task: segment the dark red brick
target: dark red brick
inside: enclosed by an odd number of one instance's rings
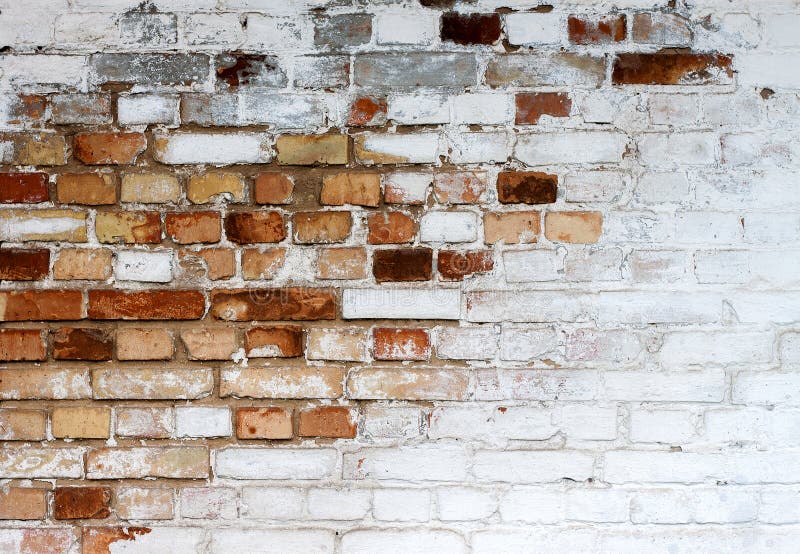
[[[205,297],[200,291],[174,290],[140,291],[102,290],[89,290],[88,295],[88,314],[90,319],[105,320],[183,320],[200,319],[205,311]]]
[[[475,251],[451,251],[443,250],[438,252],[437,264],[438,271],[443,280],[454,281],[461,281],[466,276],[476,273],[487,272],[493,270],[493,254],[491,250]]]
[[[211,313],[214,318],[229,321],[249,321],[256,320],[273,321],[280,320],[293,321],[334,319],[336,315],[336,306],[335,295],[331,289],[293,287],[289,288],[233,290],[216,290],[211,293]]]
[[[653,54],[631,53],[619,54],[614,62],[612,80],[613,84],[654,85],[702,84],[712,84],[718,81],[716,74],[724,71],[728,77],[732,76],[732,57],[719,54],[702,54],[662,52]]]
[[[624,41],[626,36],[627,23],[625,15],[612,15],[596,18],[579,17],[573,15],[568,18],[568,31],[570,42],[583,45],[594,44],[606,44]]]
[[[100,519],[109,517],[110,513],[109,505],[111,498],[111,490],[106,487],[57,487],[54,492],[54,518],[59,519]]]
[[[245,336],[245,346],[247,355],[251,357],[297,357],[303,355],[303,328],[296,326],[287,326],[265,327],[261,326],[248,329]]]
[[[567,93],[520,93],[515,96],[516,112],[516,116],[515,120],[516,124],[537,124],[542,115],[548,115],[554,117],[569,117],[572,105],[570,97]]]
[[[225,221],[225,229],[227,237],[230,241],[238,243],[278,243],[286,237],[286,231],[283,216],[277,212],[261,212],[248,212],[227,214]]]
[[[367,96],[356,98],[351,106],[348,121],[349,126],[383,125],[386,121],[387,109],[387,102],[385,98],[379,98]]]
[[[479,44],[490,45],[495,43],[500,39],[501,31],[500,18],[498,14],[465,14],[454,12],[443,13],[441,20],[441,40],[463,45],[474,45]]]
[[[21,281],[40,280],[47,276],[49,269],[50,251],[46,249],[10,249],[0,249],[0,280],[12,280]]]
[[[556,202],[558,177],[554,175],[540,172],[501,172],[498,176],[497,184],[498,200],[502,203],[512,203],[541,204],[552,203]]]
[[[71,360],[102,361],[111,360],[113,351],[113,338],[109,333],[101,329],[81,328],[61,328],[56,331],[54,336],[53,351],[54,358],[58,360]]]
[[[432,250],[427,248],[405,248],[390,250],[378,250],[373,253],[373,273],[377,282],[394,281],[426,281],[431,279],[432,273]]]
[[[0,173],[0,203],[34,203],[45,202],[49,200],[48,181],[48,175],[44,173]]]

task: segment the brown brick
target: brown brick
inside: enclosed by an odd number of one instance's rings
[[[110,434],[110,423],[111,409],[101,407],[76,407],[74,408],[54,408],[51,416],[53,436],[57,438],[80,438],[107,439]]]
[[[42,488],[32,488],[10,487],[4,489],[0,489],[0,520],[31,520],[44,519],[47,511],[46,490]]]
[[[622,53],[618,55],[613,66],[612,79],[613,84],[654,85],[674,85],[715,84],[722,80],[718,77],[724,73],[729,79],[733,74],[731,57],[719,54],[675,53],[662,52],[649,54],[641,53]]]
[[[293,229],[294,241],[301,244],[342,242],[349,236],[351,228],[351,213],[347,211],[324,211],[322,212],[302,212],[293,214]]]
[[[497,184],[498,200],[502,203],[546,204],[555,202],[557,196],[558,176],[540,172],[502,172],[498,175]]]
[[[146,144],[144,135],[140,133],[118,133],[82,133],[75,136],[73,142],[73,151],[76,158],[84,163],[93,165],[100,164],[133,164],[139,154],[144,151]]]
[[[116,181],[113,174],[105,173],[86,173],[82,174],[60,174],[57,179],[57,198],[59,203],[93,205],[101,205],[114,204],[116,200]]]
[[[67,164],[67,145],[64,136],[47,133],[27,133],[12,137],[14,151],[13,162],[18,165],[58,166]]]
[[[321,279],[362,279],[366,277],[367,256],[365,248],[357,247],[345,247],[341,248],[326,248],[322,249],[318,252],[317,267],[317,277]]]
[[[47,202],[49,199],[48,182],[48,175],[45,173],[0,173],[0,203],[32,203]]]
[[[491,250],[475,251],[455,251],[442,250],[438,251],[437,266],[438,271],[442,280],[453,281],[461,281],[464,277],[477,273],[481,273],[490,271],[494,268],[493,259],[493,254]]]
[[[91,397],[90,374],[88,370],[80,369],[54,369],[26,368],[24,369],[5,369],[0,372],[0,400],[63,399],[82,399]]]
[[[373,255],[373,273],[377,282],[396,281],[426,281],[431,279],[432,273],[432,250],[425,248],[405,248],[390,250],[376,250]]]
[[[234,276],[236,271],[236,263],[234,250],[226,248],[206,248],[195,251],[183,250],[180,252],[181,260],[198,260],[206,274],[208,278],[212,280],[227,279]]]
[[[242,275],[245,280],[251,280],[272,279],[283,266],[286,258],[286,249],[282,248],[270,248],[263,251],[259,249],[250,248],[242,250]]]
[[[290,320],[294,321],[334,319],[336,314],[336,303],[333,291],[328,289],[293,287],[291,288],[235,290],[216,290],[211,292],[211,313],[214,318],[228,321],[275,320]]]
[[[320,204],[325,205],[332,205],[339,206],[348,204],[372,207],[378,206],[381,194],[380,187],[380,175],[376,173],[356,173],[348,172],[324,177],[320,198]]]
[[[0,440],[7,441],[36,441],[45,440],[46,434],[46,429],[47,413],[42,410],[4,408],[0,408]]]
[[[485,243],[492,244],[502,241],[506,244],[531,243],[537,242],[541,231],[540,222],[540,212],[532,211],[520,211],[505,213],[485,213],[484,218]]]
[[[536,125],[544,114],[553,117],[569,117],[572,105],[571,99],[567,93],[543,92],[545,93],[517,93],[515,97],[516,116],[514,121],[518,125]]]
[[[54,492],[54,518],[59,519],[102,519],[110,516],[111,489],[106,487],[57,487]]]
[[[416,232],[414,220],[409,215],[399,212],[382,212],[368,215],[368,244],[396,244],[409,243],[413,241]]]
[[[122,328],[117,330],[116,336],[117,356],[119,360],[158,360],[171,359],[174,352],[174,346],[173,337],[167,329],[148,329]]]
[[[291,203],[294,187],[294,183],[291,177],[283,173],[273,172],[269,173],[262,173],[256,177],[254,185],[254,198],[256,203],[261,204],[274,204],[279,205]]]
[[[573,243],[596,243],[602,233],[602,214],[598,212],[581,211],[583,212],[550,212],[545,214],[545,235],[548,240]]]
[[[127,526],[123,527],[86,527],[82,528],[82,554],[109,554],[112,552],[110,545],[119,541],[132,542],[136,541],[137,537],[145,535],[151,532],[151,529],[147,527],[140,527]]]
[[[350,408],[342,406],[322,406],[300,411],[298,436],[336,438],[355,438],[357,427],[354,415]]]
[[[584,17],[572,15],[568,19],[568,32],[570,42],[583,45],[598,44],[610,44],[624,41],[626,36],[626,16],[622,14],[597,17]]]
[[[274,327],[254,327],[247,330],[245,338],[245,345],[247,356],[253,358],[287,358],[303,356],[303,328],[298,326],[276,326]]]
[[[450,204],[474,204],[482,202],[485,198],[487,187],[486,172],[465,171],[463,172],[457,172],[437,173],[434,178],[434,193],[437,201],[441,203]]]
[[[47,276],[49,269],[50,251],[46,249],[26,249],[0,248],[0,280],[5,280],[26,281],[43,279]]]
[[[363,96],[355,99],[351,105],[347,125],[356,127],[367,126],[380,126],[386,124],[388,104],[385,98],[367,96]]]
[[[80,328],[62,328],[55,331],[53,342],[53,357],[58,360],[77,360],[98,361],[111,360],[113,353],[113,338],[110,333],[102,329]]]
[[[269,212],[244,212],[227,214],[225,221],[225,229],[227,237],[230,241],[238,243],[274,243],[282,241],[286,236],[286,231],[283,217],[280,213],[273,211]]]
[[[95,229],[98,241],[102,243],[116,244],[123,243],[146,243],[153,244],[161,242],[161,220],[158,212],[99,212],[96,218]]]
[[[175,242],[179,244],[204,243],[210,243],[219,242],[221,238],[221,218],[219,212],[192,212],[190,213],[168,213],[165,217],[165,227],[167,235]]]
[[[59,251],[53,269],[53,275],[56,280],[105,280],[111,276],[111,268],[112,254],[110,250],[102,248],[84,249],[72,249],[64,248]]]
[[[185,330],[181,334],[181,338],[186,348],[189,360],[225,360],[230,359],[232,354],[236,351],[238,346],[235,328],[205,328]]]
[[[377,328],[373,330],[374,357],[378,360],[426,360],[430,358],[431,346],[430,339],[427,331],[423,329],[391,328]]]
[[[88,295],[88,311],[90,319],[107,320],[134,320],[138,319],[151,320],[162,320],[175,319],[180,320],[199,319],[203,316],[205,309],[205,299],[202,292],[187,290],[130,291],[114,290],[89,290]]]
[[[158,204],[179,201],[181,189],[179,181],[174,175],[166,174],[136,174],[131,173],[122,175],[120,197],[120,202],[154,203]]]
[[[236,413],[237,417],[236,436],[240,439],[291,439],[293,436],[292,415],[291,411],[281,408],[273,407],[257,408],[239,408]]]
[[[488,14],[466,14],[454,12],[447,12],[441,16],[441,37],[443,41],[464,45],[474,45],[479,44],[490,45],[495,43],[499,40],[501,32],[500,16],[496,13]]]
[[[322,164],[339,165],[347,163],[349,152],[349,140],[347,135],[282,135],[277,138],[276,147],[278,151],[277,162],[282,165],[309,165]]]
[[[202,175],[194,176],[190,177],[187,189],[187,197],[192,203],[199,204],[211,202],[216,197],[228,197],[234,202],[240,202],[244,201],[245,191],[245,182],[243,177],[239,174],[215,172]]]
[[[0,291],[0,321],[78,320],[83,318],[83,297],[81,291],[75,290],[56,291],[52,290],[30,290],[26,291]]]

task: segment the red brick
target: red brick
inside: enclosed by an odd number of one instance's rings
[[[48,290],[31,290],[27,291],[0,291],[0,321],[74,320],[83,319],[83,296],[81,291],[75,290],[56,291]]]
[[[463,45],[470,45],[481,44],[488,45],[496,43],[499,39],[501,32],[500,17],[497,13],[489,14],[465,14],[454,12],[447,12],[442,15],[441,22],[441,40]]]
[[[214,318],[229,321],[240,321],[263,320],[267,321],[284,320],[298,321],[335,319],[336,307],[335,295],[331,289],[293,287],[291,288],[235,290],[214,290],[211,295],[211,313]]]
[[[84,527],[82,530],[82,554],[110,554],[111,550],[110,545],[117,542],[124,541],[134,541],[140,536],[150,533],[152,529],[145,527],[140,527],[126,526],[124,527]]]
[[[638,53],[623,53],[618,55],[613,65],[612,80],[613,84],[664,85],[695,84],[715,84],[717,80],[714,73],[724,71],[728,77],[732,76],[732,57],[718,54],[676,53],[663,52],[650,54]]]
[[[101,329],[81,328],[62,328],[55,331],[53,346],[53,357],[58,360],[74,360],[103,361],[112,359],[114,342],[112,337],[108,332]]]
[[[256,204],[290,204],[294,188],[294,183],[291,177],[283,173],[272,172],[270,173],[264,173],[256,177],[254,185],[254,195]]]
[[[57,487],[54,492],[54,518],[59,519],[100,519],[108,517],[111,513],[109,508],[111,497],[111,490],[106,487]]]
[[[46,350],[41,331],[37,329],[0,329],[0,361],[44,361],[47,357]]]
[[[321,212],[302,212],[293,214],[293,227],[294,241],[301,244],[318,243],[327,243],[342,242],[349,236],[351,228],[351,213],[347,211],[323,211]]]
[[[409,215],[399,212],[386,212],[371,214],[368,218],[368,244],[394,244],[409,243],[413,241],[415,234],[415,224],[413,219]]]
[[[397,361],[408,360],[429,360],[431,348],[430,339],[427,331],[423,329],[389,328],[377,328],[373,330],[374,356],[378,360],[393,360]]]
[[[575,16],[568,17],[568,31],[570,42],[583,45],[592,44],[607,44],[624,41],[626,36],[626,16],[621,15],[610,15],[597,18],[590,18]]]
[[[432,276],[432,250],[425,248],[403,248],[405,249],[383,250],[375,251],[373,255],[373,273],[377,282],[396,281],[429,281]]]
[[[206,243],[212,243],[219,242],[221,238],[221,218],[219,212],[193,212],[189,213],[167,213],[165,219],[166,234],[175,242],[179,244]]]
[[[65,203],[91,205],[107,205],[116,203],[116,184],[114,174],[86,173],[84,174],[63,174],[58,176],[56,184],[58,202]]]
[[[205,273],[210,280],[227,279],[234,276],[236,271],[236,264],[234,250],[225,248],[207,248],[196,251],[184,250],[180,250],[181,265],[201,274]]]
[[[293,438],[292,412],[283,408],[273,407],[257,408],[238,408],[237,415],[236,437],[240,439],[289,439]]]
[[[24,281],[44,279],[47,275],[49,270],[50,251],[46,249],[10,249],[0,249],[0,280],[9,280]]]
[[[438,252],[437,264],[438,272],[443,280],[452,281],[461,281],[466,276],[476,273],[487,272],[493,270],[493,254],[491,250],[477,251],[452,251],[442,250]]]
[[[387,108],[387,102],[385,98],[380,98],[367,96],[363,96],[355,99],[351,106],[347,124],[350,126],[359,126],[382,125],[386,122]]]
[[[123,212],[98,212],[95,223],[95,233],[99,242],[108,244],[129,243],[135,243],[156,244],[161,242],[161,221],[159,212],[149,211],[125,211]]]
[[[245,344],[247,357],[276,357],[287,358],[303,356],[303,328],[296,326],[278,326],[274,327],[256,327],[248,329],[245,336]]]
[[[49,200],[48,181],[48,175],[45,173],[0,173],[0,203],[34,203],[45,202]]]
[[[558,176],[540,172],[502,172],[498,175],[497,184],[498,200],[502,203],[544,204],[556,202],[557,192]]]
[[[73,148],[75,157],[84,163],[92,165],[103,164],[130,164],[134,162],[138,154],[144,151],[146,144],[144,135],[140,133],[118,133],[86,133],[78,134],[74,137]]]
[[[282,215],[277,212],[272,211],[268,212],[247,212],[227,214],[225,221],[225,229],[227,237],[230,241],[238,243],[274,243],[282,241],[286,236],[286,230]]]
[[[88,314],[91,319],[106,320],[167,320],[171,319],[182,320],[199,319],[203,316],[205,309],[205,297],[200,291],[174,290],[140,291],[102,290],[89,290],[88,295]]]
[[[355,438],[357,429],[356,423],[350,408],[339,406],[321,406],[313,409],[303,410],[299,415],[299,435],[310,437],[343,438]]]
[[[538,123],[542,115],[548,115],[554,117],[569,117],[571,109],[571,99],[567,93],[561,93],[548,92],[544,93],[518,93],[515,98],[516,112],[515,123],[519,125],[534,125]]]

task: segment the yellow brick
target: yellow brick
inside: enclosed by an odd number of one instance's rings
[[[342,164],[346,164],[348,160],[349,140],[346,135],[311,135],[305,136],[285,135],[278,137],[276,144],[278,152],[277,160],[279,164],[286,165]]]
[[[176,176],[165,174],[126,174],[122,176],[121,189],[121,202],[160,203],[177,202],[180,197],[180,184]]]
[[[76,407],[74,408],[55,408],[52,413],[52,433],[55,438],[108,438],[110,427],[110,408]]]
[[[241,175],[229,173],[211,173],[203,175],[194,176],[189,179],[187,190],[187,197],[192,203],[199,204],[210,202],[214,196],[224,194],[229,194],[234,202],[240,202],[244,200],[245,192],[245,182]]]

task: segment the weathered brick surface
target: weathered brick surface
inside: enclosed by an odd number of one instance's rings
[[[31,0],[0,5],[0,285],[0,551],[9,553],[450,552],[796,552],[799,539],[800,319],[798,145],[797,2],[747,0],[510,2],[441,0],[315,1],[214,0]]]

